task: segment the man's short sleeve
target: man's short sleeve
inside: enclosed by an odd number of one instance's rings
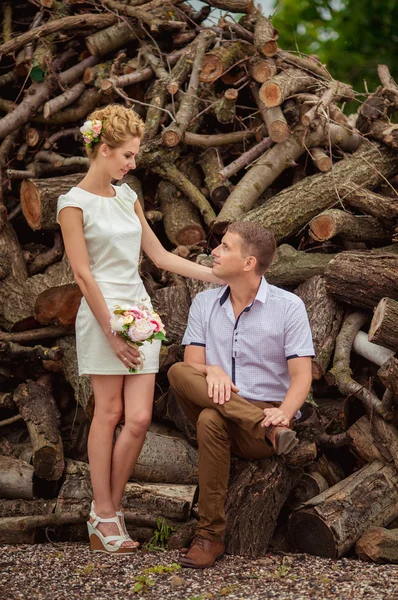
[[[206,346],[205,339],[205,324],[202,315],[200,296],[196,296],[193,301],[190,308],[187,327],[182,341],[182,345],[189,345]]]
[[[285,330],[285,339],[284,346],[286,359],[308,356],[314,357],[315,355],[312,339],[312,335],[305,306],[302,300],[297,297],[297,301],[291,303],[286,313]]]

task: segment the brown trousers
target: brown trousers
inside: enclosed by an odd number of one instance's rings
[[[199,452],[199,501],[198,508],[200,519],[195,532],[208,540],[222,540],[225,528],[225,511],[224,506],[229,477],[231,452],[237,456],[253,459],[267,458],[275,454],[274,449],[265,438],[265,432],[261,424],[264,417],[263,409],[272,403],[250,402],[232,391],[230,400],[223,405],[215,404],[208,394],[208,388],[205,375],[187,363],[176,363],[170,368],[168,375],[170,383],[177,399],[188,418],[196,427]],[[271,404],[279,406],[280,402]]]

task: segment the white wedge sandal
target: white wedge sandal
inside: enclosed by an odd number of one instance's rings
[[[112,554],[132,554],[137,551],[137,547],[123,547],[122,544],[128,540],[124,533],[118,516],[110,518],[102,518],[96,515],[94,508],[94,503],[92,501],[90,515],[94,522],[87,521],[87,525],[91,551]],[[99,523],[114,523],[118,526],[119,535],[115,535],[105,536],[99,531],[97,527]]]
[[[139,542],[133,540],[130,536],[127,530],[127,529],[123,512],[120,510],[121,511],[116,511],[116,516],[119,518],[121,527],[126,538],[126,541],[130,541],[133,542],[135,548],[137,548],[140,546]]]

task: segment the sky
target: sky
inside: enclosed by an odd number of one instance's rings
[[[261,2],[258,2],[261,4],[263,12],[266,16],[268,16],[273,13],[273,8],[275,5],[275,0],[261,0]]]
[[[262,8],[263,12],[266,16],[270,16],[273,13],[275,4],[276,4],[276,0],[254,0],[254,5],[260,4]],[[191,3],[193,7],[197,8],[204,5],[203,4],[203,3],[198,0],[191,0],[190,5]],[[221,11],[224,12],[226,11]]]

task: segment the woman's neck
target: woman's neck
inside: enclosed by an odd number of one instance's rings
[[[89,170],[81,182],[80,182],[79,186],[86,190],[98,195],[103,196],[110,196],[114,195],[114,191],[108,174],[104,173],[97,169],[92,166],[90,166]]]

